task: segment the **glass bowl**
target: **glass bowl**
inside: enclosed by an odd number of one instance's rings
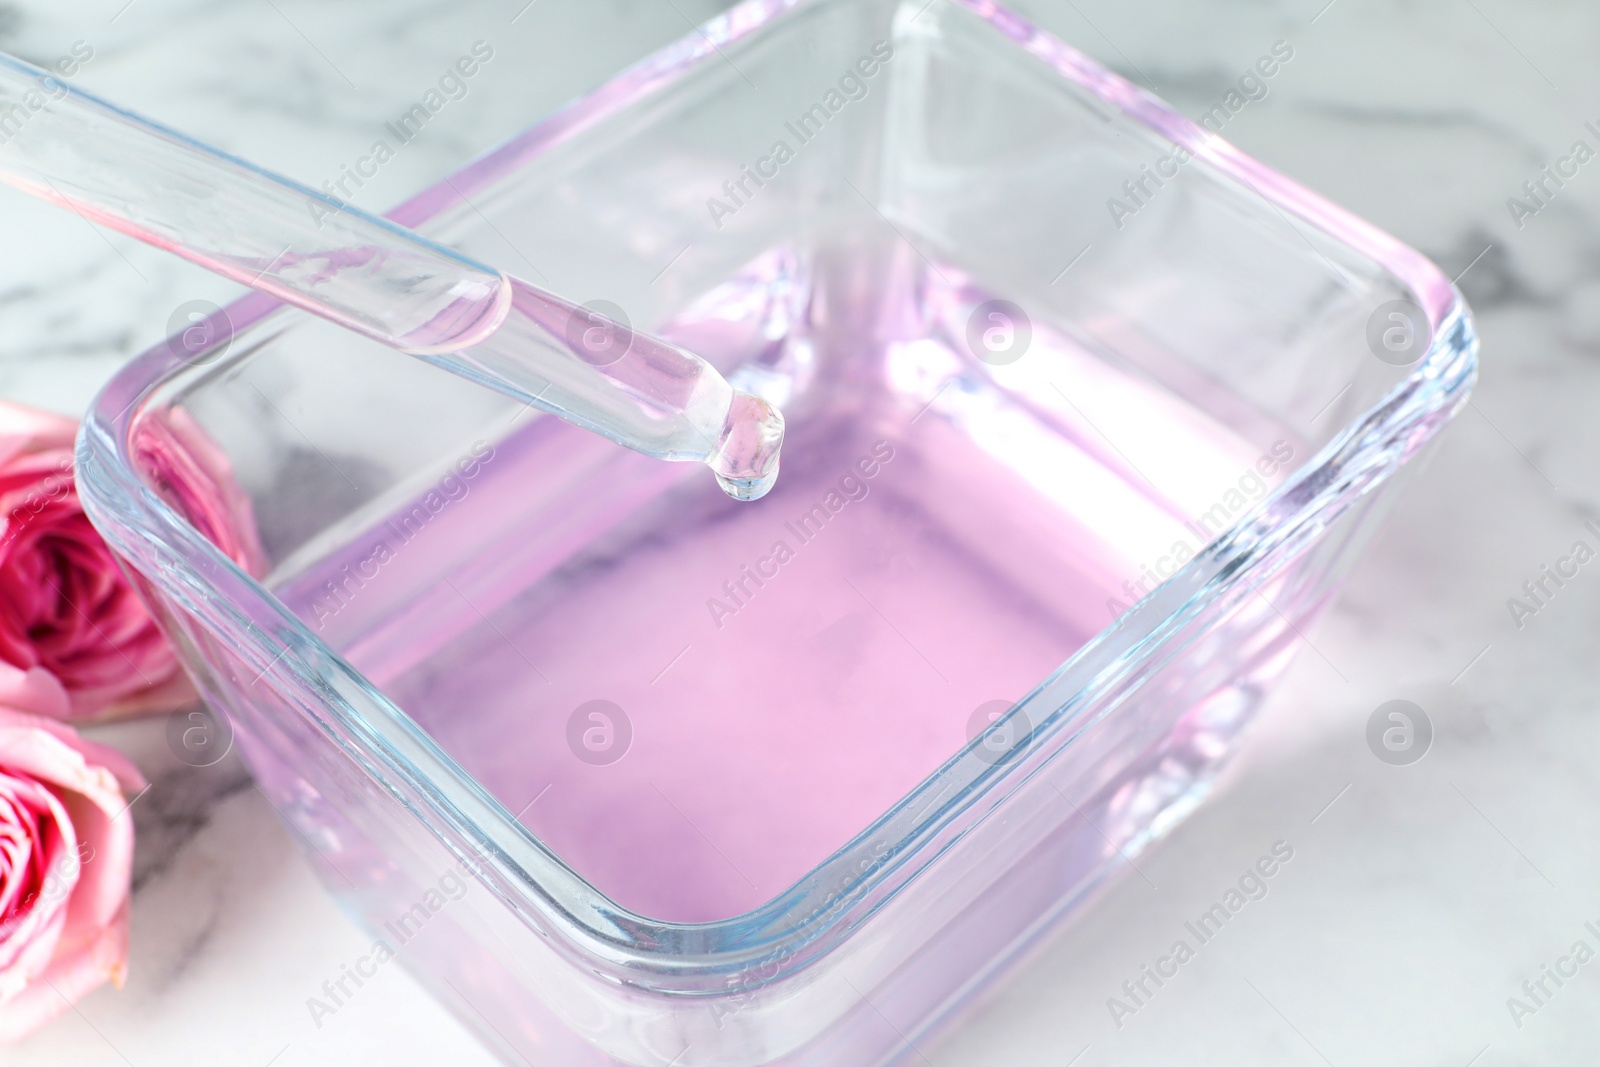
[[[402,205],[391,218],[687,346],[784,410],[789,428],[779,487],[757,504],[728,501],[700,467],[646,459],[358,336],[255,296],[228,308],[234,332],[198,353],[169,342],[132,361],[100,394],[80,439],[81,495],[270,797],[375,946],[307,1006],[320,1022],[391,958],[404,964],[507,1060],[597,1066],[880,1065],[918,1056],[918,1049],[1200,802],[1420,452],[1465,400],[1475,374],[1475,334],[1458,290],[1426,259],[1243,155],[1216,136],[1233,95],[1201,127],[1002,8],[972,0],[757,0],[742,4]]]

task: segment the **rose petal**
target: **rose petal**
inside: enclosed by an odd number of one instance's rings
[[[24,670],[0,661],[0,711],[8,708],[20,713],[30,713],[50,719],[65,718],[69,704],[67,692],[56,677],[40,667]]]
[[[40,666],[59,678],[70,699],[64,717],[86,718],[110,711],[160,707],[151,698],[158,693],[173,700],[168,709],[192,697],[192,689],[168,684],[180,673],[176,657],[107,546],[84,514],[73,483],[73,422],[54,415],[0,402],[0,661],[26,672]]]
[[[0,706],[0,877],[6,878],[0,893],[0,1043],[13,1040],[60,1014],[71,1003],[107,979],[120,984],[125,966],[134,831],[125,794],[145,787],[139,772],[120,753],[84,739],[63,723]],[[60,706],[61,692],[15,684],[25,692],[45,693],[45,706]],[[9,679],[17,684],[23,672],[15,672]],[[22,885],[24,892],[11,892],[11,884]]]
[[[128,944],[128,901],[92,942],[53,960],[37,981],[13,997],[0,1003],[0,1044],[12,1042],[30,1033],[66,1012],[71,1005],[108,980],[120,988],[124,979]]]
[[[56,449],[71,449],[76,435],[76,423],[69,418],[0,400],[0,465],[8,465],[17,456],[33,451]]]
[[[78,880],[77,834],[63,799],[39,783],[8,774],[12,793],[37,815],[36,843],[39,847],[39,875],[33,897],[0,924],[0,1002],[20,991],[46,969],[69,922],[70,896]],[[0,738],[0,753],[8,752]]]

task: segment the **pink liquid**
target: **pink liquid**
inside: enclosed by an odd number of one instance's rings
[[[979,705],[1019,700],[1217,529],[1262,495],[1284,468],[1266,472],[1274,441],[1247,441],[1154,385],[1113,368],[1067,338],[1037,326],[1028,353],[1010,366],[988,367],[963,349],[965,317],[979,297],[957,289],[884,296],[873,323],[826,321],[791,259],[778,255],[714,294],[664,332],[727,369],[744,361],[778,385],[790,426],[781,478],[767,499],[746,505],[727,500],[696,465],[662,465],[550,419],[527,419],[475,476],[469,493],[407,540],[394,520],[375,529],[396,548],[381,582],[423,598],[403,611],[377,611],[378,593],[361,593],[375,621],[343,642],[350,657],[551,849],[617,904],[658,920],[707,921],[738,915],[779,894],[851,839],[966,743]],[[777,345],[749,325],[803,317]]]

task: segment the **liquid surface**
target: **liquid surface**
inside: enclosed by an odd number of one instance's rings
[[[684,467],[659,463],[551,419],[532,419],[482,464],[467,495],[406,539],[382,579],[390,592],[366,593],[336,621],[345,653],[559,856],[618,904],[655,919],[705,922],[743,913],[783,891],[851,839],[969,741],[986,708],[1010,706],[1246,509],[1303,456],[1292,441],[1247,441],[1198,409],[1037,323],[1023,357],[1002,365],[975,358],[967,328],[986,296],[958,285],[906,295],[901,285],[856,300],[863,316],[894,327],[869,329],[819,299],[798,256],[776,253],[672,323],[665,335],[716,360],[734,383],[783,407],[789,421],[784,478],[759,505],[735,504]],[[402,530],[405,506],[375,529]]]

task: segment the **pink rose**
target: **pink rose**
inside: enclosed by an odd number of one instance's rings
[[[85,740],[57,719],[68,715],[68,693],[49,676],[10,677],[24,672],[0,663],[0,691],[24,694],[25,700],[0,702],[0,1044],[14,1041],[61,1014],[91,990],[110,980],[120,987],[125,974],[134,832],[128,803],[145,785],[138,771],[117,752]]]
[[[76,426],[71,420],[0,401],[0,662],[18,669],[0,678],[0,704],[20,704],[13,686],[34,684],[36,672],[46,672],[59,680],[70,696],[67,718],[105,717],[154,708],[171,708],[192,695],[168,644],[79,505],[72,474],[72,449]]]
[[[263,577],[267,571],[266,555],[260,543],[250,498],[237,481],[227,455],[185,409],[175,407],[150,411],[138,421],[131,436],[136,467],[148,484],[192,526],[252,577]]]

